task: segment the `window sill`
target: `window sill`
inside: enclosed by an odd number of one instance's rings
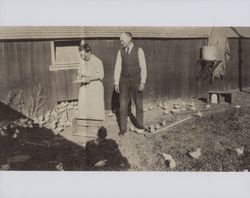
[[[64,70],[77,69],[79,68],[79,63],[63,63],[61,64],[50,65],[49,67],[49,70],[52,71]]]

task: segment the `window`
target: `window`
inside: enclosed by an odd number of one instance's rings
[[[80,56],[79,54],[78,47],[81,41],[79,40],[59,40],[57,41],[51,41],[51,53],[52,65],[50,66],[50,70],[60,70],[73,69],[77,69],[79,65]]]

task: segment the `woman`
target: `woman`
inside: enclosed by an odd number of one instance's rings
[[[80,64],[78,72],[77,81],[81,82],[81,86],[79,91],[78,108],[79,114],[79,118],[84,119],[105,120],[104,107],[104,90],[102,80],[104,76],[103,65],[102,61],[93,54],[90,46],[87,43],[83,45],[80,45],[79,50],[81,58],[80,60]]]

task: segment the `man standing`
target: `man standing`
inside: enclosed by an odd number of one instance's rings
[[[120,93],[119,102],[120,100],[120,107],[119,111],[120,115],[119,119],[120,123],[120,130],[119,135],[124,135],[127,130],[127,126],[128,106],[132,95],[136,108],[136,127],[143,130],[145,129],[143,123],[143,91],[145,87],[147,73],[145,57],[143,50],[135,44],[133,43],[132,38],[132,34],[129,32],[125,32],[120,35],[121,48],[118,52],[117,58],[115,66],[114,77],[114,83],[116,92]]]

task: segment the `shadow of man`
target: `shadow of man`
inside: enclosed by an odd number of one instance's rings
[[[127,170],[130,166],[127,159],[124,157],[122,155],[117,144],[114,140],[110,139],[106,139],[107,133],[107,129],[103,127],[98,130],[97,138],[86,143],[86,163],[89,168],[89,170],[96,170],[94,171],[103,170],[101,171],[110,170]]]

